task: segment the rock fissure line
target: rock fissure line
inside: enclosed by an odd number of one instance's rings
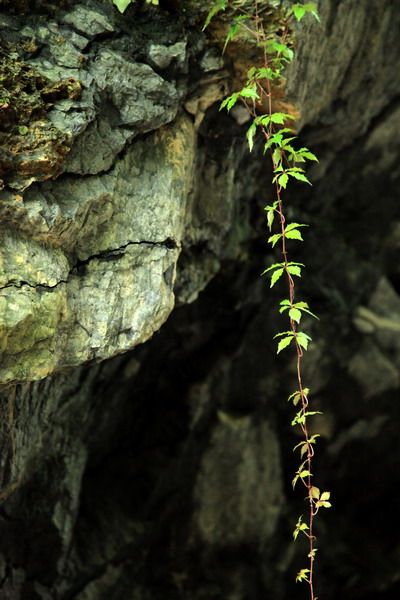
[[[68,283],[69,277],[73,272],[75,270],[90,263],[93,259],[106,260],[110,257],[119,258],[125,254],[123,251],[128,247],[134,245],[145,245],[165,247],[167,249],[176,249],[181,246],[174,240],[170,238],[167,238],[162,241],[131,241],[115,249],[105,250],[91,256],[86,259],[76,262],[69,272],[66,280],[63,279],[52,285],[41,283],[32,284],[24,280],[10,282],[5,285],[0,287],[0,290],[6,289],[12,287],[19,289],[26,285],[27,286],[33,288],[42,287],[48,289],[53,289],[63,283]]]

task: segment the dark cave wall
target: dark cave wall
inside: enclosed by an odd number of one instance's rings
[[[297,460],[291,449],[300,440],[290,424],[293,409],[285,400],[294,388],[294,364],[288,353],[276,356],[273,336],[285,323],[276,313],[283,291],[271,289],[259,273],[276,258],[267,247],[263,207],[270,200],[268,166],[247,153],[243,126],[218,110],[218,99],[229,87],[229,56],[223,65],[216,48],[210,48],[193,20],[185,23],[186,49],[182,47],[182,25],[174,13],[137,6],[123,20],[102,3],[86,3],[100,17],[85,22],[67,15],[79,5],[72,1],[66,13],[50,13],[69,43],[81,45],[88,65],[111,52],[114,64],[142,64],[128,73],[133,81],[149,75],[148,89],[131,112],[104,82],[96,89],[87,77],[83,98],[48,107],[56,123],[71,122],[72,150],[62,173],[47,182],[28,181],[17,164],[1,198],[4,270],[3,298],[19,303],[25,321],[10,324],[9,312],[2,311],[7,331],[2,363],[6,377],[17,378],[1,394],[0,597],[6,600],[121,600],[298,598],[307,592],[292,581],[304,561],[302,545],[291,542],[293,525],[304,510],[301,491],[290,489]],[[317,153],[321,162],[309,171],[314,187],[292,186],[289,218],[310,224],[303,244],[292,249],[307,266],[298,290],[321,320],[305,323],[313,339],[304,361],[304,380],[311,389],[314,406],[325,413],[315,425],[321,434],[315,468],[317,485],[332,492],[333,508],[318,516],[318,596],[327,600],[398,599],[400,568],[397,508],[399,501],[398,399],[400,383],[398,233],[399,80],[393,76],[400,59],[398,36],[399,14],[396,2],[374,2],[372,8],[344,0],[320,4],[322,27],[308,25],[297,32],[298,60],[288,75],[288,95],[302,113],[300,141]],[[55,51],[51,35],[42,31],[35,57],[59,66],[66,56]],[[14,255],[32,255],[32,269],[16,273]],[[3,33],[9,44],[17,35],[7,14]],[[44,19],[24,15],[22,23],[33,28]],[[24,296],[7,296],[24,292],[28,280],[29,317]],[[112,314],[107,327],[96,336],[105,315]]]

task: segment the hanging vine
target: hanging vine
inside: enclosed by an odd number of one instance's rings
[[[308,419],[319,412],[310,408],[310,389],[304,386],[302,375],[302,360],[311,340],[310,336],[299,328],[304,313],[318,319],[305,301],[297,299],[295,278],[300,278],[304,264],[291,260],[288,248],[288,240],[303,241],[302,233],[308,224],[286,221],[287,186],[292,179],[311,185],[304,168],[305,161],[317,161],[317,157],[306,147],[296,148],[297,137],[290,126],[291,121],[295,118],[292,114],[274,111],[274,93],[284,78],[284,70],[294,57],[293,44],[289,41],[292,19],[300,22],[307,13],[320,20],[314,3],[294,3],[285,12],[279,37],[274,33],[270,33],[264,22],[262,9],[267,3],[255,0],[251,10],[244,9],[231,0],[217,0],[206,18],[204,30],[216,14],[229,8],[235,9],[231,26],[226,37],[224,49],[241,29],[253,38],[259,51],[258,64],[248,68],[246,84],[241,90],[233,93],[222,102],[221,109],[226,108],[228,112],[240,101],[251,115],[251,123],[246,135],[250,151],[253,151],[255,135],[260,132],[264,140],[264,154],[268,154],[272,163],[274,198],[273,202],[265,207],[268,228],[270,232],[268,242],[273,248],[280,246],[281,261],[273,264],[266,269],[263,274],[269,274],[271,289],[281,278],[286,279],[287,297],[280,301],[279,312],[288,314],[289,328],[285,331],[277,333],[274,337],[278,340],[277,353],[289,347],[293,348],[296,360],[297,389],[288,397],[297,410],[291,425],[300,427],[304,439],[294,448],[300,452],[300,463],[292,482],[294,488],[299,481],[307,491],[308,518],[299,517],[293,532],[294,540],[302,533],[308,540],[308,565],[297,573],[296,580],[308,583],[310,600],[317,600],[314,590],[314,566],[317,549],[315,544],[314,519],[321,508],[330,508],[330,492],[322,490],[312,484],[312,461],[318,434],[309,434]],[[276,233],[271,233],[274,225],[279,229]]]

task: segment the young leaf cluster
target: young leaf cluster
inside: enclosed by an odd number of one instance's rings
[[[286,262],[276,263],[272,265],[263,271],[262,275],[272,270],[274,270],[272,274],[271,279],[270,287],[272,288],[275,284],[278,281],[285,271],[291,275],[301,277],[301,267],[305,267],[303,263],[284,261]]]

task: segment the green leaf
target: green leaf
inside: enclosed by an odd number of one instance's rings
[[[283,267],[274,271],[271,278],[270,288],[272,288],[282,275],[284,271]]]
[[[304,470],[300,472],[299,475],[300,478],[303,479],[306,477],[310,476],[313,474],[308,470]]]
[[[293,452],[294,451],[299,448],[303,446],[306,446],[307,449],[307,442],[303,441],[299,443],[293,448]]]
[[[269,210],[267,213],[267,223],[269,230],[270,231],[271,231],[275,216],[275,211],[273,210]]]
[[[299,266],[294,265],[292,266],[288,266],[287,269],[290,274],[293,275],[300,277],[301,277],[301,270]]]
[[[212,7],[207,16],[206,19],[205,23],[202,29],[204,31],[210,23],[212,19],[218,12],[223,11],[225,10],[228,0],[217,0],[216,4]]]
[[[310,574],[310,569],[301,569],[298,573],[296,577],[296,582],[302,582],[300,581],[306,580],[307,582],[307,576],[309,572]]]
[[[302,4],[296,4],[294,5],[293,6],[293,12],[297,20],[300,22],[306,12]]]
[[[254,120],[251,125],[248,130],[247,129],[246,135],[248,142],[250,152],[252,151],[254,144],[253,140],[256,133],[256,123]]]
[[[117,7],[120,12],[123,13],[132,1],[133,0],[113,0],[113,4]]]
[[[288,170],[289,175],[294,178],[298,180],[303,181],[309,184],[309,185],[313,185],[311,183],[304,174],[295,171],[294,172],[292,168],[290,171]]]
[[[308,151],[300,151],[302,156],[307,159],[310,160],[314,161],[319,162],[317,157],[312,153]]]
[[[221,104],[219,110],[220,110],[226,107],[228,112],[230,111],[237,101],[239,97],[239,93],[233,93],[233,94],[224,100]]]
[[[239,95],[246,98],[250,98],[259,99],[259,96],[255,90],[250,87],[244,87],[239,93]]]
[[[301,458],[307,453],[308,447],[306,442],[301,442],[295,446],[293,450],[293,451],[300,447],[300,452]]]
[[[278,184],[284,188],[286,188],[286,187],[288,180],[288,175],[285,173],[284,173],[278,177]]]
[[[312,486],[310,490],[311,497],[314,499],[319,499],[320,495],[320,491],[318,487]]]
[[[238,23],[235,23],[230,29],[225,39],[225,43],[224,44],[222,53],[224,53],[227,45],[229,42],[233,40],[236,33],[239,27]]]
[[[282,235],[283,234],[275,234],[271,236],[270,236],[268,240],[268,242],[272,244],[272,247],[275,247],[276,243],[281,239]]]
[[[291,424],[293,426],[297,424],[304,424],[306,420],[307,417],[310,416],[317,414],[322,414],[321,411],[308,411],[304,412],[302,408],[295,416]]]
[[[280,148],[275,148],[272,155],[273,162],[276,164],[280,163],[282,159],[282,153]]]
[[[296,340],[299,346],[303,347],[306,351],[308,348],[309,341],[311,341],[311,338],[306,334],[302,332],[298,332],[296,338]]]
[[[275,338],[283,336],[288,335],[293,335],[293,332],[290,330],[282,332],[281,332],[274,335],[273,339],[277,339]]]
[[[267,127],[271,121],[271,117],[268,115],[264,115],[266,116],[259,117],[258,120],[259,123],[264,126]]]
[[[279,341],[278,345],[277,354],[279,354],[285,347],[289,346],[289,345],[293,338],[293,335],[284,338]]]
[[[292,60],[294,54],[292,50],[285,44],[277,42],[273,40],[267,40],[265,44],[265,48],[268,54],[276,54],[278,57],[282,54],[286,58],[287,58],[289,62]]]
[[[289,223],[285,228],[285,233],[286,233],[292,230],[292,229],[296,229],[300,227],[308,227],[308,225],[307,224],[293,223]]]
[[[301,394],[300,391],[296,391],[288,397],[288,401],[292,400],[295,407],[298,404],[301,398]],[[299,412],[298,414],[300,414]],[[301,443],[303,443],[302,441]],[[296,447],[297,449],[297,446]]]
[[[286,119],[293,119],[294,121],[295,117],[292,115],[287,113],[283,113],[278,112],[274,113],[270,116],[272,122],[278,124],[283,124]]]
[[[319,320],[319,317],[309,310],[309,307],[307,303],[305,302],[298,302],[294,304],[294,308],[295,307],[302,311]]]
[[[294,539],[296,540],[297,537],[299,532],[301,531],[305,531],[309,529],[309,527],[306,523],[302,522],[302,516],[300,516],[296,524],[293,534]]]
[[[330,498],[330,492],[324,491],[320,496],[317,502],[316,503],[316,508],[323,507],[324,507],[328,508],[332,506],[330,502],[328,501]]]
[[[299,23],[306,13],[311,13],[315,17],[317,21],[321,21],[320,20],[315,3],[311,3],[305,4],[295,3],[292,8],[292,10]]]
[[[263,271],[262,275],[268,272],[273,269],[274,269],[278,267],[283,267],[285,263],[281,262],[282,263],[275,263],[269,267],[265,270]]]
[[[302,241],[304,241],[299,230],[295,229],[292,229],[292,230],[284,234],[287,239],[294,239]]]
[[[289,317],[293,320],[298,323],[300,323],[301,317],[301,311],[295,308],[293,308],[289,310]]]
[[[25,135],[27,134],[29,130],[27,126],[23,125],[24,126],[19,126],[18,129],[20,135]]]

